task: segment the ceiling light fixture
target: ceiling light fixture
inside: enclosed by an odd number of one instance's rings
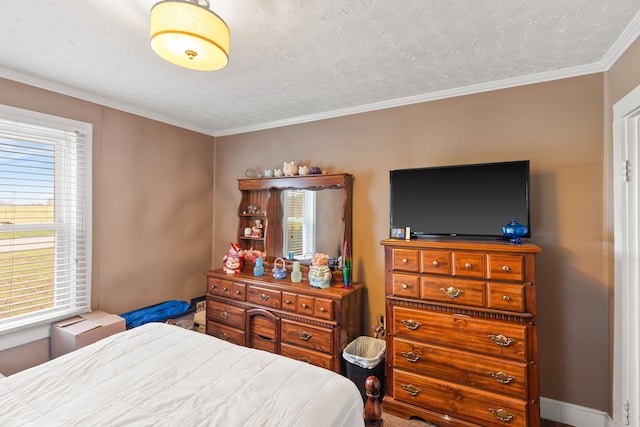
[[[189,69],[201,71],[212,71],[224,68],[228,64],[229,42],[230,34],[228,26],[219,16],[209,9],[209,0],[201,0],[206,6],[201,6],[198,0],[165,0],[154,5],[151,10],[150,36],[152,49],[161,57],[171,63]]]

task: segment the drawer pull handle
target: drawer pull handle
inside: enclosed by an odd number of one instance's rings
[[[404,283],[401,285],[402,289],[408,289],[409,286],[405,283]]]
[[[496,344],[502,347],[507,347],[515,343],[517,341],[516,340],[505,336],[501,334],[497,335],[489,335],[489,338]]]
[[[255,336],[262,340],[271,342],[275,342],[275,338],[273,338],[265,336],[258,334],[255,335]]]
[[[502,297],[503,301],[508,302],[512,299],[507,295],[505,295]]]
[[[299,337],[304,341],[309,341],[310,338],[312,338],[312,335],[304,331],[300,332],[298,332]]]
[[[324,313],[326,310],[324,307],[320,307],[319,311]]]
[[[515,380],[515,378],[501,371],[499,372],[489,372],[488,374],[498,382],[505,385],[510,383]]]
[[[441,292],[442,292],[447,296],[451,298],[456,298],[461,295],[464,294],[464,290],[455,288],[454,287],[451,287],[447,288],[441,288]]]
[[[216,289],[216,285],[211,285],[210,288],[212,291]]]
[[[298,358],[298,362],[299,361],[310,364],[311,362],[306,358],[302,356]]]
[[[406,358],[409,362],[414,363],[418,362],[421,358],[421,356],[417,355],[411,351],[409,352],[401,352],[401,355]]]
[[[402,261],[402,263],[406,264],[407,262],[408,264],[408,259],[407,258],[403,258]]]
[[[270,297],[267,295],[263,293],[262,293],[258,295],[260,296],[259,297],[260,301],[264,302],[268,301]]]
[[[504,265],[502,268],[503,271],[505,272],[509,272],[511,270],[509,266],[508,265]]]
[[[302,306],[303,310],[304,309],[310,308],[308,307],[310,306],[305,303],[303,303]]]
[[[439,266],[439,261],[435,260],[433,260],[432,263],[432,265],[436,267]]]
[[[220,314],[221,318],[226,320],[227,319],[230,317],[230,313],[227,312],[223,310]]]
[[[241,291],[237,290],[235,292],[236,295],[240,295],[241,293]]]
[[[222,288],[223,292],[227,292],[228,290],[228,288],[226,287],[224,287]]]
[[[285,303],[286,305],[290,305],[291,303],[291,301],[290,300],[286,300]]]
[[[495,409],[489,408],[489,412],[491,412],[496,418],[497,419],[502,422],[508,422],[512,421],[515,417],[514,415],[510,413],[503,409]]]
[[[468,263],[465,263],[464,267],[468,269],[471,269],[472,268],[472,264],[467,262]]]
[[[414,320],[410,319],[408,320],[401,320],[401,323],[407,328],[411,330],[415,330],[419,328],[421,325],[421,323],[413,321]]]
[[[405,392],[411,396],[415,396],[414,397],[420,393],[422,391],[411,384],[401,384],[401,386]]]
[[[230,338],[229,337],[225,332],[221,332],[218,334],[218,338],[219,338],[226,341]]]

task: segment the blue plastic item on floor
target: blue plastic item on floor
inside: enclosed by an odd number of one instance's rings
[[[171,300],[159,304],[139,309],[119,315],[124,318],[126,322],[126,329],[130,329],[151,322],[165,322],[169,319],[182,316],[191,310],[195,311],[188,302],[177,300]]]

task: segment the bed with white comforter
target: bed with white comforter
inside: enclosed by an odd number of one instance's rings
[[[363,426],[363,402],[356,386],[346,378],[333,372],[280,356],[231,344],[207,335],[160,323],[151,323],[112,336],[43,364],[0,380],[0,425],[7,426],[246,426],[298,426],[302,427],[323,426],[345,427]]]

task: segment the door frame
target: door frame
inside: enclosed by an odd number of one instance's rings
[[[640,160],[638,153],[638,141],[640,137],[640,85],[613,106],[613,175],[612,179],[614,195],[614,308],[613,413],[614,426],[640,426],[640,420],[640,293],[638,289],[639,277],[639,254],[638,167]]]

